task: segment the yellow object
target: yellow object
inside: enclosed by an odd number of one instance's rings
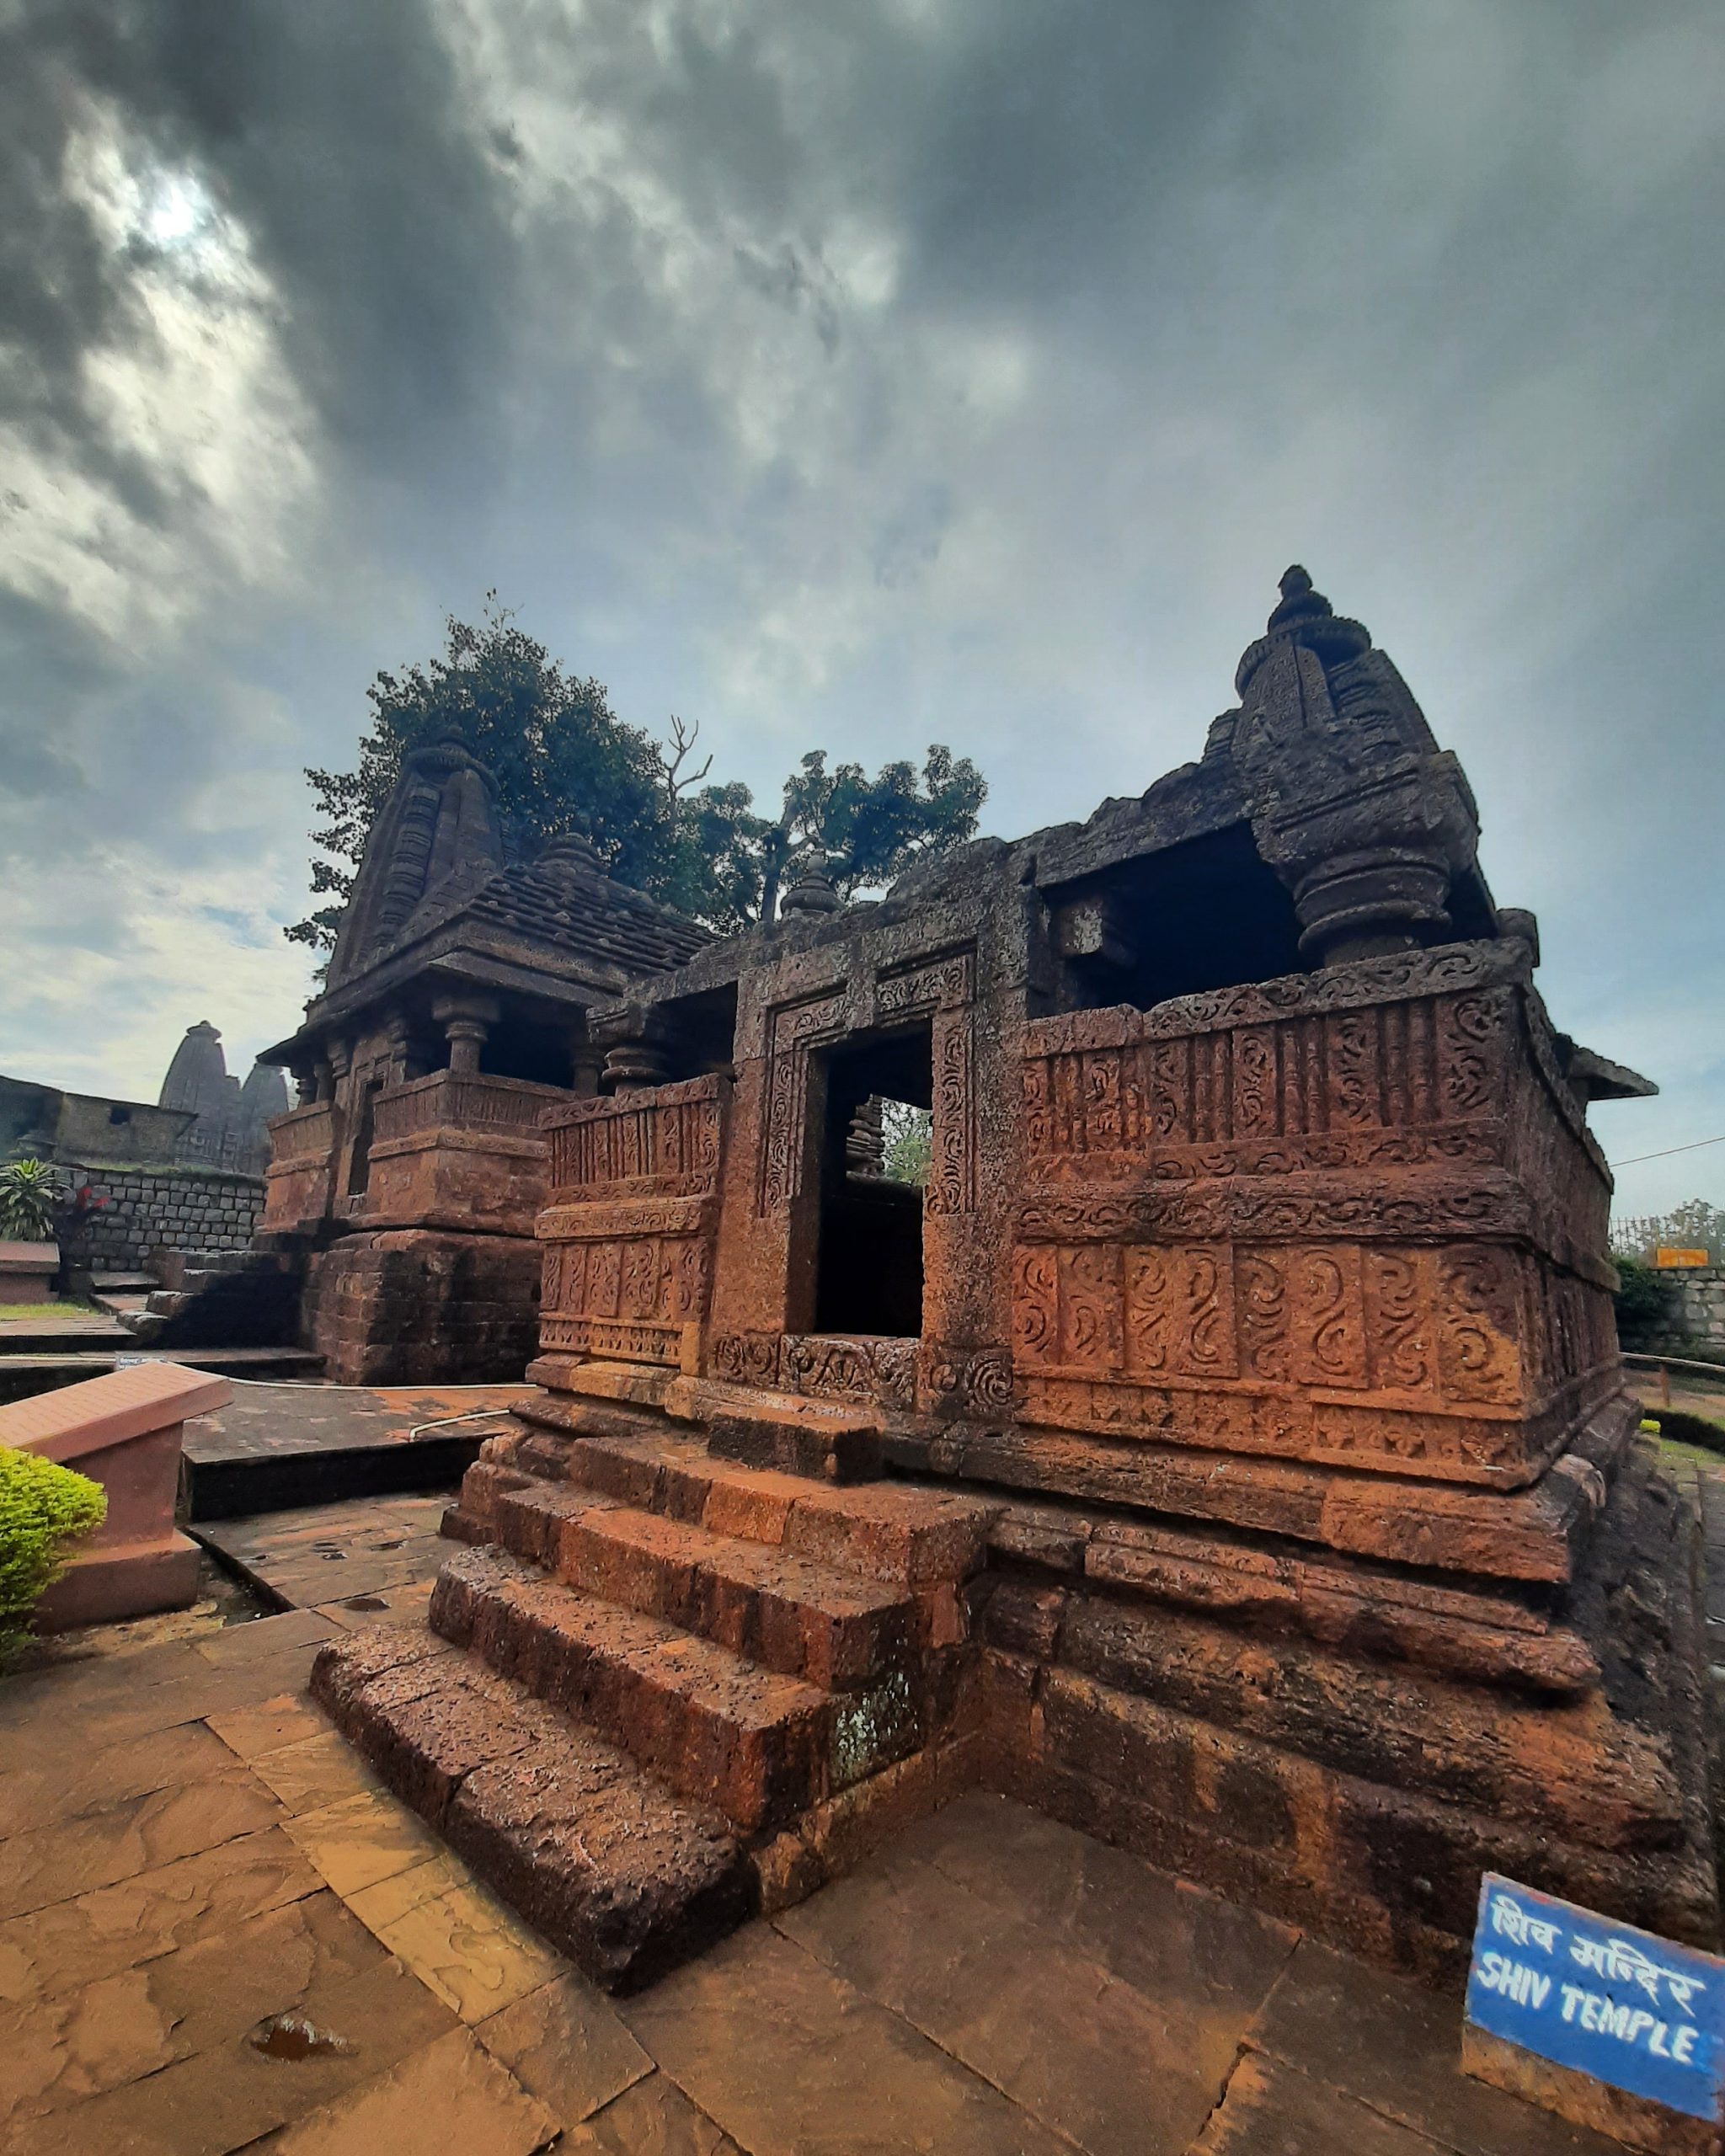
[[[1653,1254],[1653,1262],[1656,1267],[1663,1269],[1680,1269],[1707,1267],[1712,1261],[1707,1249],[1662,1246],[1656,1249]]]

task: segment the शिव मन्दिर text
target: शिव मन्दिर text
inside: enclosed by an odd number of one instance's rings
[[[1697,2116],[1717,2117],[1722,2067],[1725,2067],[1725,1964],[1488,1875],[1484,1883],[1468,1990],[1467,2016],[1475,2026],[1565,2067]]]

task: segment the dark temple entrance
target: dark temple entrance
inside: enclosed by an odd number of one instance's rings
[[[828,1054],[821,1151],[814,1328],[819,1332],[915,1337],[921,1331],[923,1193],[917,1171],[918,1154],[926,1167],[927,1146],[917,1140],[932,1105],[932,1036],[927,1024],[892,1036],[834,1049]]]

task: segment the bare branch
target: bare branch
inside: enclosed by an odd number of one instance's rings
[[[673,712],[670,720],[672,755],[667,756],[662,747],[658,752],[668,798],[674,804],[681,792],[698,784],[710,773],[713,760],[711,753],[698,769],[683,776],[681,768],[698,742],[700,723],[697,719],[692,727]]]

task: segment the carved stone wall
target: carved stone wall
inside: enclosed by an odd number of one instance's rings
[[[552,1200],[535,1230],[544,1247],[540,1326],[541,1350],[676,1366],[691,1363],[707,1315],[717,1223],[717,1193],[729,1086],[718,1076],[574,1102],[550,1117]]]
[[[1545,1019],[1514,946],[1474,943],[1130,1010],[1090,1011],[1031,1023],[1023,1049],[1027,1186],[1016,1211],[1012,1360],[1025,1422],[1446,1480],[1516,1486],[1533,1479],[1615,1379],[1615,1337],[1601,1248],[1606,1174],[1557,1069]]]

